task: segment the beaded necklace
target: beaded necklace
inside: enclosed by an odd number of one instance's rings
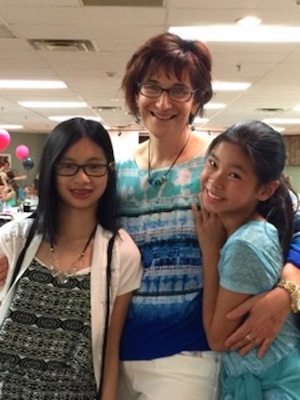
[[[57,253],[54,246],[53,239],[51,240],[50,245],[50,265],[49,267],[60,284],[66,284],[71,276],[75,274],[81,267],[82,263],[82,260],[85,255],[87,249],[96,232],[97,224],[96,224],[85,245],[83,249],[79,254],[76,259],[73,263],[69,271],[65,272],[61,271],[59,255]]]
[[[166,182],[167,181],[167,177],[177,161],[183,152],[187,145],[189,141],[190,137],[190,134],[183,146],[180,150],[178,154],[165,174],[158,178],[153,178],[151,175],[151,164],[150,145],[150,140],[149,138],[148,145],[148,183],[153,186],[160,186]]]

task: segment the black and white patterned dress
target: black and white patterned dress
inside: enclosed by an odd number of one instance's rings
[[[96,399],[96,385],[94,377],[92,358],[90,305],[90,273],[73,276],[69,278],[67,283],[61,284],[50,270],[34,259],[19,281],[7,315],[0,328],[0,399],[44,400],[48,399],[73,400]]]

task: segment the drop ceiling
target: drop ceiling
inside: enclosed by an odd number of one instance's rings
[[[0,0],[0,79],[18,79],[63,80],[69,88],[62,90],[0,90],[0,124],[19,124],[25,126],[21,132],[47,133],[57,124],[49,120],[49,116],[70,114],[71,110],[31,109],[17,105],[22,101],[85,101],[90,108],[83,110],[73,110],[74,115],[82,114],[92,117],[100,116],[104,123],[117,130],[142,129],[126,111],[120,86],[126,63],[133,51],[150,36],[166,31],[171,25],[198,25],[231,24],[245,15],[257,15],[264,24],[275,25],[300,26],[300,6],[296,0],[158,0],[130,1],[72,0]],[[255,43],[225,43],[211,42],[207,43],[213,55],[213,74],[216,81],[245,81],[251,83],[251,87],[243,92],[216,92],[212,101],[227,104],[222,110],[206,110],[205,116],[209,121],[200,128],[210,131],[220,131],[239,119],[300,118],[300,113],[291,109],[300,102],[300,43],[263,44]],[[284,134],[300,134],[300,125],[285,125]]]

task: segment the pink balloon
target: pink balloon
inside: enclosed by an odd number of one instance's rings
[[[10,135],[6,130],[2,129],[0,129],[0,151],[2,151],[6,149],[10,143]]]
[[[20,160],[23,160],[28,157],[29,153],[29,150],[27,146],[22,144],[22,145],[17,146],[15,152],[16,157]]]

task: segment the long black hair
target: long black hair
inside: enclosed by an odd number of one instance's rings
[[[280,184],[273,195],[268,200],[259,202],[256,210],[265,218],[277,228],[279,234],[279,238],[284,257],[287,254],[292,236],[293,230],[294,212],[289,188],[283,174],[286,160],[286,148],[282,135],[270,126],[260,121],[244,121],[233,125],[214,139],[207,150],[208,155],[215,146],[222,142],[228,142],[238,145],[242,150],[251,160],[260,185],[269,183],[275,180],[279,180]]]
[[[57,234],[59,227],[58,211],[59,203],[59,198],[56,186],[55,175],[55,164],[60,161],[66,151],[83,137],[87,137],[103,150],[108,163],[113,163],[115,162],[112,144],[108,133],[104,127],[99,123],[93,120],[89,120],[77,117],[70,119],[59,124],[55,127],[48,137],[42,153],[39,168],[39,180],[38,191],[39,201],[34,220],[34,230],[43,235],[44,240],[49,241]],[[99,200],[97,210],[96,217],[98,222],[103,228],[108,230],[115,234],[118,230],[117,221],[117,203],[116,172],[112,166],[109,171],[107,186],[105,191]]]

